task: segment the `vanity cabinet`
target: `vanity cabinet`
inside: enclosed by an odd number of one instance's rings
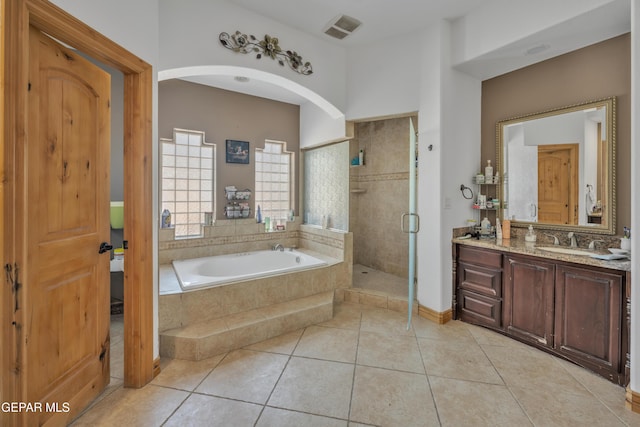
[[[455,319],[491,328],[516,339],[572,361],[623,386],[628,382],[629,314],[627,308],[629,304],[628,285],[629,273],[625,271],[580,264],[540,257],[459,244],[454,244],[454,279],[453,314]]]
[[[623,275],[563,265],[558,267],[556,273],[556,350],[564,356],[578,363],[614,380],[616,375],[624,369],[624,360],[621,339],[624,320],[623,315]]]
[[[457,273],[457,286],[459,290],[458,299],[460,319],[472,323],[479,324],[495,328],[502,328],[502,253],[462,246],[458,250]]]
[[[504,254],[504,260],[505,270],[504,309],[503,313],[505,329],[508,334],[515,336],[524,341],[550,348],[554,348],[554,296],[555,264],[534,258]]]

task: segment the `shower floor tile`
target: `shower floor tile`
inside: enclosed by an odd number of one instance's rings
[[[373,291],[383,292],[393,296],[408,297],[408,279],[384,272],[359,264],[353,264],[353,287]]]

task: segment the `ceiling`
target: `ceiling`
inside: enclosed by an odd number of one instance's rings
[[[442,19],[452,20],[498,0],[267,0],[228,0],[229,2],[326,41],[348,49],[416,31]],[[538,62],[630,31],[630,0],[615,0],[602,7],[493,51],[462,64],[455,67],[482,80]],[[206,75],[183,78],[188,81],[294,104],[303,104],[308,100],[279,86],[259,81],[239,82],[232,76],[219,76]],[[362,25],[348,37],[338,40],[327,35],[323,31],[332,20],[343,13],[362,21]],[[530,50],[542,48],[540,53],[531,56]]]

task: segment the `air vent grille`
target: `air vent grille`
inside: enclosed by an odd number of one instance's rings
[[[325,34],[338,39],[342,39],[354,32],[361,24],[360,21],[352,17],[345,15],[341,15],[331,20],[324,30]]]

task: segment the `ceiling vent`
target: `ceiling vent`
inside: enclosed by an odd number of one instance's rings
[[[331,20],[324,30],[324,33],[330,36],[338,39],[342,39],[354,32],[361,24],[360,21],[352,17],[345,15],[341,15]]]

